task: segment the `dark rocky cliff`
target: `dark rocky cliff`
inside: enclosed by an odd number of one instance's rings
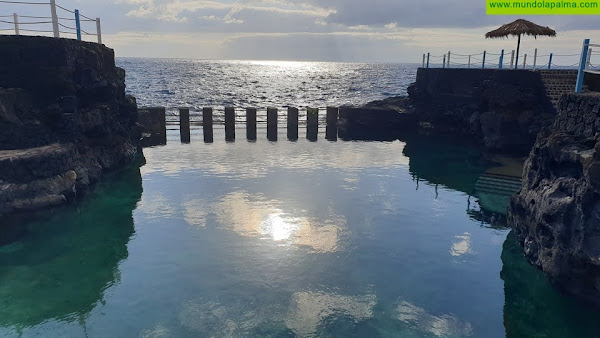
[[[600,305],[600,101],[600,94],[569,95],[563,96],[560,102],[559,113],[553,125],[539,135],[524,169],[523,190],[511,200],[508,217],[509,223],[513,227],[529,261],[544,271],[555,284],[570,293]]]
[[[99,179],[103,171],[117,167],[132,160],[137,153],[140,136],[136,123],[137,117],[137,106],[134,98],[125,94],[125,72],[115,66],[114,52],[106,46],[73,40],[38,37],[10,36],[0,36],[0,123],[0,214],[64,203],[69,198]]]
[[[473,136],[490,150],[494,151],[528,153],[542,128],[551,124],[556,111],[546,93],[546,89],[539,73],[530,71],[486,69],[428,69],[420,68],[417,73],[417,80],[408,90],[410,100],[420,120],[440,132]]]

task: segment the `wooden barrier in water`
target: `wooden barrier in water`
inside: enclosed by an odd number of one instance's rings
[[[332,141],[337,141],[338,133],[338,129],[337,125],[339,109],[337,108],[331,107],[327,107],[326,116],[326,139]]]
[[[151,145],[166,144],[166,112],[164,107],[157,107],[153,108],[139,108],[140,123],[145,134],[152,135],[152,139],[161,138],[159,142],[154,141]],[[326,139],[330,141],[338,141],[338,121],[344,114],[344,108],[326,107]],[[319,120],[319,108],[307,108],[306,115],[306,138],[313,142],[318,140]],[[287,107],[287,139],[291,141],[297,141],[299,136],[299,128],[300,124],[299,117],[300,113],[298,108]],[[205,107],[202,111],[202,122],[204,138],[204,142],[209,143],[214,142],[214,116],[212,107]],[[179,125],[181,143],[190,143],[191,131],[190,108],[182,107],[179,111]],[[236,133],[236,113],[234,107],[225,107],[224,112],[225,140],[229,142],[235,141]],[[268,141],[278,141],[278,108],[268,107],[266,116],[267,137]],[[248,141],[255,141],[257,137],[258,112],[256,108],[246,108],[246,134]]]
[[[277,137],[278,117],[278,109],[276,108],[267,108],[267,139],[270,141],[277,141]]]
[[[246,111],[246,124],[247,136],[247,140],[251,141],[255,141],[257,138],[257,109],[255,108],[247,108]]]
[[[205,107],[204,109],[203,107],[203,126],[204,142],[208,143],[212,143],[213,141],[213,109],[209,107]]]
[[[311,141],[317,141],[318,137],[318,117],[319,109],[317,108],[307,108],[307,139]]]
[[[180,135],[181,143],[190,143],[190,121],[189,117],[190,113],[189,108],[179,108],[180,124]]]
[[[298,128],[299,112],[298,108],[290,107],[288,107],[287,126],[287,134],[288,140],[293,141],[297,141],[298,139]]]
[[[226,107],[225,110],[225,137],[226,141],[230,142],[235,141],[235,111],[233,107]]]

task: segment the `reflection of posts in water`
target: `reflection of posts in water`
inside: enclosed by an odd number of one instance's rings
[[[190,143],[190,129],[189,108],[179,108],[180,122],[180,134],[181,142],[184,143]]]
[[[287,136],[289,141],[297,141],[298,139],[298,127],[299,113],[298,108],[290,107],[288,107],[287,126]]]
[[[339,109],[337,108],[331,107],[327,107],[326,118],[326,139],[332,141],[337,141],[338,135],[338,129],[337,125],[338,117],[338,113]]]
[[[204,142],[208,143],[212,143],[213,141],[213,109],[209,107],[205,107],[204,109],[203,107],[203,126]]]
[[[317,141],[318,135],[318,115],[319,109],[317,108],[307,108],[307,139],[311,141]]]
[[[267,139],[270,141],[277,141],[278,115],[278,109],[276,108],[267,108]]]
[[[255,141],[257,138],[257,110],[254,108],[247,108],[246,111],[246,122],[247,140],[251,141]]]
[[[0,227],[23,227],[28,223],[35,224],[13,241],[18,242],[18,252],[0,250],[0,270],[3,274],[0,288],[0,328],[16,333],[44,322],[62,321],[68,318],[88,318],[89,314],[105,298],[104,293],[120,276],[119,263],[128,256],[127,245],[134,231],[133,212],[142,196],[142,180],[139,167],[144,163],[141,155],[135,162],[105,177],[95,186],[94,194],[87,194],[84,199],[52,211],[52,217],[48,217],[47,210],[0,220]]]
[[[230,142],[235,141],[235,111],[233,107],[226,107],[225,110],[225,137],[226,141]]]

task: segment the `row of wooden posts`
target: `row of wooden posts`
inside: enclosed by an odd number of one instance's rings
[[[337,125],[339,113],[339,108],[329,107],[326,110],[326,140],[337,141],[338,133],[338,129]],[[289,141],[294,141],[298,140],[299,112],[298,108],[290,107],[287,110],[287,137]],[[203,128],[204,142],[208,143],[212,143],[214,139],[213,128],[213,108],[208,107],[202,109],[202,124]],[[278,108],[267,108],[267,139],[270,141],[277,141],[278,135]],[[257,138],[257,108],[246,108],[246,139],[254,142]],[[306,136],[308,140],[316,141],[318,136],[318,108],[307,108],[307,132]],[[225,107],[225,141],[235,141],[236,137],[235,116],[235,109],[232,107]],[[189,108],[179,108],[181,142],[186,143],[190,143],[190,112]]]

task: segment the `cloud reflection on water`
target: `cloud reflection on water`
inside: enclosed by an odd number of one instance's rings
[[[471,336],[473,333],[473,329],[470,323],[461,321],[453,315],[445,314],[438,316],[433,315],[425,311],[426,310],[406,301],[401,301],[397,307],[397,318],[402,322],[409,325],[412,328],[422,332],[432,334],[438,337],[460,337]]]
[[[184,218],[189,225],[194,226],[204,227],[209,213],[214,214],[219,225],[243,236],[272,240],[282,245],[306,247],[317,253],[336,252],[340,246],[340,242],[346,230],[346,221],[345,217],[333,214],[331,210],[326,218],[309,217],[305,215],[294,215],[283,210],[280,201],[268,199],[261,195],[251,195],[246,192],[238,191],[226,195],[218,201],[211,204],[199,199],[193,199],[183,204],[184,212]]]

